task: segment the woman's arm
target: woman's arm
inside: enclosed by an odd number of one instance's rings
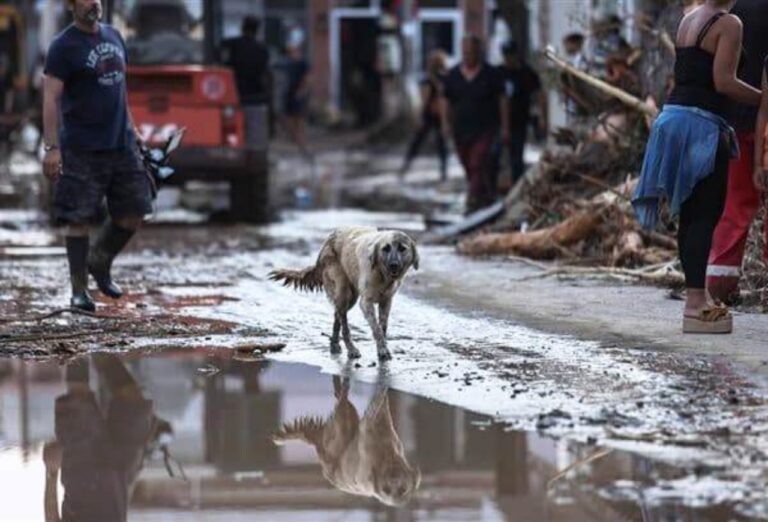
[[[765,160],[768,160],[768,152],[766,149],[766,132],[768,132],[768,71],[764,71],[762,82],[762,97],[757,119],[755,133],[755,162],[753,174],[754,183],[757,189],[764,192],[768,190],[768,165]]]
[[[717,92],[741,103],[753,106],[758,106],[761,94],[759,90],[738,79],[736,75],[742,47],[742,38],[743,26],[741,21],[733,15],[726,15],[720,23],[722,24],[716,47],[713,68],[714,81]]]

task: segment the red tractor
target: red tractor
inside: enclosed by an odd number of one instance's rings
[[[216,64],[216,59],[223,32],[224,2],[213,0],[112,0],[105,3],[107,21],[115,26],[124,36],[129,51],[128,85],[130,109],[141,138],[151,145],[163,144],[177,129],[187,128],[183,144],[174,154],[170,164],[177,172],[168,181],[174,185],[193,180],[230,183],[231,212],[235,219],[255,223],[267,222],[270,216],[268,189],[267,132],[261,142],[246,144],[244,118],[232,70]],[[264,129],[269,124],[264,117]]]

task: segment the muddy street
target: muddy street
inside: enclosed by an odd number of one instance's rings
[[[570,335],[566,317],[545,323],[494,302],[485,307],[461,285],[469,270],[487,286],[500,288],[529,273],[530,267],[508,262],[501,267],[476,261],[469,267],[447,247],[421,247],[422,269],[409,275],[393,306],[389,334],[394,360],[380,364],[367,324],[357,307],[350,314],[352,337],[364,356],[356,360],[328,353],[333,313],[322,294],[299,294],[266,279],[272,268],[309,266],[328,232],[338,226],[368,224],[405,230],[418,237],[423,227],[420,216],[349,211],[288,212],[281,222],[265,227],[167,224],[148,227],[115,266],[115,275],[130,294],[118,302],[99,297],[99,318],[58,312],[68,298],[64,252],[30,214],[17,231],[6,228],[0,253],[1,315],[0,351],[13,357],[3,359],[3,480],[25,480],[26,497],[8,494],[0,504],[2,520],[40,520],[43,512],[50,442],[68,440],[62,420],[74,381],[100,405],[82,420],[93,433],[111,433],[110,421],[140,425],[139,420],[118,420],[135,412],[135,405],[109,406],[117,393],[110,379],[133,384],[131,396],[173,431],[147,432],[140,468],[116,488],[132,488],[130,520],[271,520],[278,515],[311,519],[513,520],[590,520],[743,519],[768,517],[765,482],[768,418],[767,395],[760,373],[718,357],[695,356],[657,343],[640,343],[637,336],[605,336],[574,328]],[[101,463],[78,460],[81,487],[97,482],[103,462],[139,451],[126,441],[93,435],[108,454]],[[519,307],[528,299],[522,291],[506,296]],[[557,292],[541,283],[540,293]]]

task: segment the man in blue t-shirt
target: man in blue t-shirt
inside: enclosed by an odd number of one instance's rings
[[[49,49],[45,66],[43,119],[45,144],[44,173],[54,184],[53,212],[55,224],[67,226],[66,245],[72,288],[71,307],[87,311],[95,311],[95,305],[87,290],[88,272],[93,275],[101,292],[112,298],[122,297],[122,290],[111,279],[111,265],[115,257],[127,244],[152,208],[151,182],[144,168],[128,108],[125,79],[127,59],[126,47],[120,34],[113,27],[99,22],[102,12],[101,0],[67,0],[67,7],[72,13],[74,22],[54,39]],[[107,201],[110,218],[98,232],[89,253],[89,225],[97,225],[104,197]]]

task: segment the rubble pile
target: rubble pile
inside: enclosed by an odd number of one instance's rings
[[[663,214],[659,231],[651,232],[640,229],[630,203],[640,169],[650,126],[670,83],[674,50],[665,31],[648,32],[639,48],[628,48],[610,55],[609,64],[622,64],[604,73],[577,71],[550,49],[544,54],[568,82],[579,81],[588,114],[580,127],[555,129],[551,143],[525,177],[507,196],[504,211],[498,220],[459,242],[457,250],[466,255],[514,255],[533,259],[556,260],[561,264],[544,272],[555,275],[597,273],[629,280],[681,286],[683,279],[677,259],[676,223]],[[748,254],[745,260],[742,298],[744,306],[768,308],[768,271],[762,255],[763,237],[756,229],[751,232]]]
[[[763,233],[766,216],[765,204],[759,216],[755,221],[750,232],[743,267],[743,276],[740,281],[742,306],[758,308],[763,312],[768,312],[768,266],[765,261],[763,254],[766,250],[765,239]]]
[[[606,130],[601,122],[586,142],[576,142],[574,133],[563,129],[556,133],[557,144],[544,152],[540,161],[508,197],[504,215],[488,229],[459,243],[459,251],[469,255],[511,254],[540,259],[560,259],[575,265],[633,268],[672,262],[676,258],[674,232],[671,226],[666,233],[643,231],[635,219],[630,202],[642,158],[647,130],[642,118],[631,114],[623,114],[620,127]]]

